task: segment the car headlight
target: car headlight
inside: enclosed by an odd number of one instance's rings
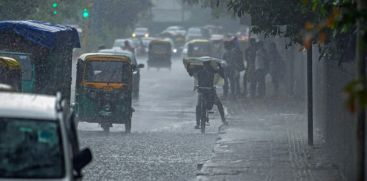
[[[146,33],[144,36],[147,38],[148,36],[149,38],[149,34]]]
[[[133,32],[132,37],[136,37],[136,34],[134,33]]]
[[[173,50],[173,53],[177,53],[177,49],[175,47]]]

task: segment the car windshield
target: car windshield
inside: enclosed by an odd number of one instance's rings
[[[126,63],[119,61],[89,61],[86,66],[86,72],[85,81],[90,82],[99,82],[118,83],[126,82],[128,81],[128,77],[129,67]]]
[[[0,178],[59,178],[63,177],[65,173],[64,164],[63,149],[58,122],[54,121],[8,118],[0,118]]]
[[[146,33],[148,30],[145,28],[137,28],[136,27],[135,32],[142,33]]]

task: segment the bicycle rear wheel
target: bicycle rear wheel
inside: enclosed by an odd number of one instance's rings
[[[207,110],[205,106],[203,105],[205,105],[204,102],[202,102],[201,107],[201,113],[200,122],[201,126],[200,124],[201,129],[201,133],[204,134],[205,134],[205,128],[207,120]]]

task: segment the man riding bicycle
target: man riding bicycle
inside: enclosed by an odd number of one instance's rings
[[[217,72],[223,79],[225,77],[223,68],[218,64],[219,68],[220,69],[216,70],[211,66],[210,61],[204,61],[202,67],[194,67],[189,65],[188,69],[187,70],[190,76],[194,76],[194,74],[197,78],[198,83],[197,87],[198,93],[198,102],[196,108],[196,124],[195,129],[200,129],[200,115],[201,111],[199,105],[199,101],[204,98],[208,102],[217,105],[222,121],[224,125],[228,125],[228,123],[225,118],[223,106],[216,92],[214,85],[214,77]]]

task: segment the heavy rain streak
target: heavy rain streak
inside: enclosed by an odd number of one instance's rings
[[[138,0],[0,0],[0,180],[20,180],[169,181],[366,181],[366,165],[367,51],[367,2],[362,0]]]

